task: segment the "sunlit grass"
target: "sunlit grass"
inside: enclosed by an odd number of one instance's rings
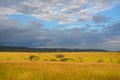
[[[6,61],[2,62],[1,60],[0,65],[0,80],[120,80],[120,64],[106,63],[82,63],[70,62],[72,63],[64,62],[44,62],[38,61],[40,62],[32,61]]]
[[[0,52],[0,80],[120,80],[120,63],[118,63],[120,60],[120,52],[45,52],[47,53],[39,52]],[[57,55],[60,54],[64,55],[64,58],[72,59],[74,60],[62,61],[58,58],[55,56]],[[31,59],[31,55],[39,57],[38,60]]]
[[[40,61],[46,61],[44,60],[49,61],[52,59],[54,59],[59,60],[56,58],[56,54],[61,54],[65,55],[65,58],[70,58],[74,60],[74,62],[80,62],[80,60],[81,58],[83,62],[97,62],[100,60],[98,59],[103,59],[105,63],[106,62],[111,62],[115,63],[120,61],[120,52],[44,52],[46,53],[42,52],[0,52],[0,60],[29,60],[29,56],[32,55],[38,56],[40,57]]]

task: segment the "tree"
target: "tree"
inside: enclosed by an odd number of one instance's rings
[[[29,57],[30,60],[39,60],[41,58],[39,56],[31,55]]]
[[[66,57],[62,54],[58,54],[57,53],[56,58],[61,58],[59,59]]]

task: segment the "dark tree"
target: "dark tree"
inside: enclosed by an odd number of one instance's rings
[[[57,53],[56,58],[63,58],[66,57],[62,54],[58,54]]]

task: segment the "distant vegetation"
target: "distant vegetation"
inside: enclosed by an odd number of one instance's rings
[[[107,50],[101,49],[74,49],[60,48],[33,48],[23,47],[19,47],[15,46],[17,47],[13,46],[0,46],[0,51],[3,51],[8,52],[6,51],[13,52],[87,52],[85,51],[90,52],[107,52]]]

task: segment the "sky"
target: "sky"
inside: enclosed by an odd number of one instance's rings
[[[104,49],[113,51],[117,51],[120,50],[120,0],[0,0],[0,45],[5,46],[22,46],[26,47],[45,48],[70,48],[89,49]]]

